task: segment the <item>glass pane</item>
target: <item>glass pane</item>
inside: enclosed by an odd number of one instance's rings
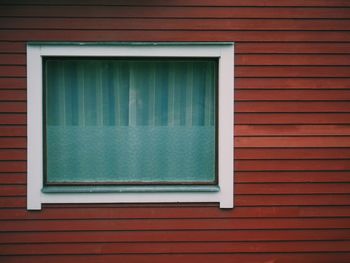
[[[145,59],[125,58],[121,59],[85,58],[46,58],[45,63],[46,157],[46,179],[48,184],[73,183],[161,183],[214,183],[216,179],[216,109],[217,61],[210,59]]]

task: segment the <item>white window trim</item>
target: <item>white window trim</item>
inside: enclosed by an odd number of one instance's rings
[[[222,42],[208,43],[178,43],[174,42],[168,43],[41,43],[27,43],[27,80],[28,86],[27,97],[28,153],[27,210],[40,210],[42,204],[47,203],[156,203],[179,202],[219,202],[221,208],[233,208],[233,180],[234,176],[233,169],[233,129],[234,87],[233,83],[234,61],[234,48],[233,43]],[[181,192],[128,192],[80,193],[42,193],[43,183],[43,125],[42,92],[43,88],[42,77],[42,61],[44,56],[92,56],[117,57],[121,56],[134,57],[214,57],[219,59],[219,77],[218,140],[218,191],[205,192],[201,191]]]

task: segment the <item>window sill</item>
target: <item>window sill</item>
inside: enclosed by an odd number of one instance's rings
[[[177,185],[165,186],[154,185],[140,186],[128,186],[122,185],[124,186],[49,186],[43,187],[41,191],[44,193],[144,193],[151,192],[149,193],[160,192],[219,192],[221,187],[214,185],[206,186],[180,185],[182,186]]]

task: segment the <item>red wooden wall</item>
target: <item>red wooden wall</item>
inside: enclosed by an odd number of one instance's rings
[[[275,262],[350,262],[350,22],[350,1],[344,0],[139,0],[80,0],[32,0],[2,0],[0,10],[0,262],[172,262]],[[145,205],[45,205],[42,211],[26,211],[26,41],[234,41],[236,49],[235,60],[235,134],[235,171],[235,209],[222,211],[216,204]]]

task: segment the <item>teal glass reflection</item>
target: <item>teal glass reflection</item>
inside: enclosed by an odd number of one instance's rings
[[[209,59],[157,59],[47,58],[45,62],[46,158],[46,179],[48,184],[75,183],[114,183],[118,184],[147,183],[214,183],[216,176],[216,100],[217,78],[217,61]]]

